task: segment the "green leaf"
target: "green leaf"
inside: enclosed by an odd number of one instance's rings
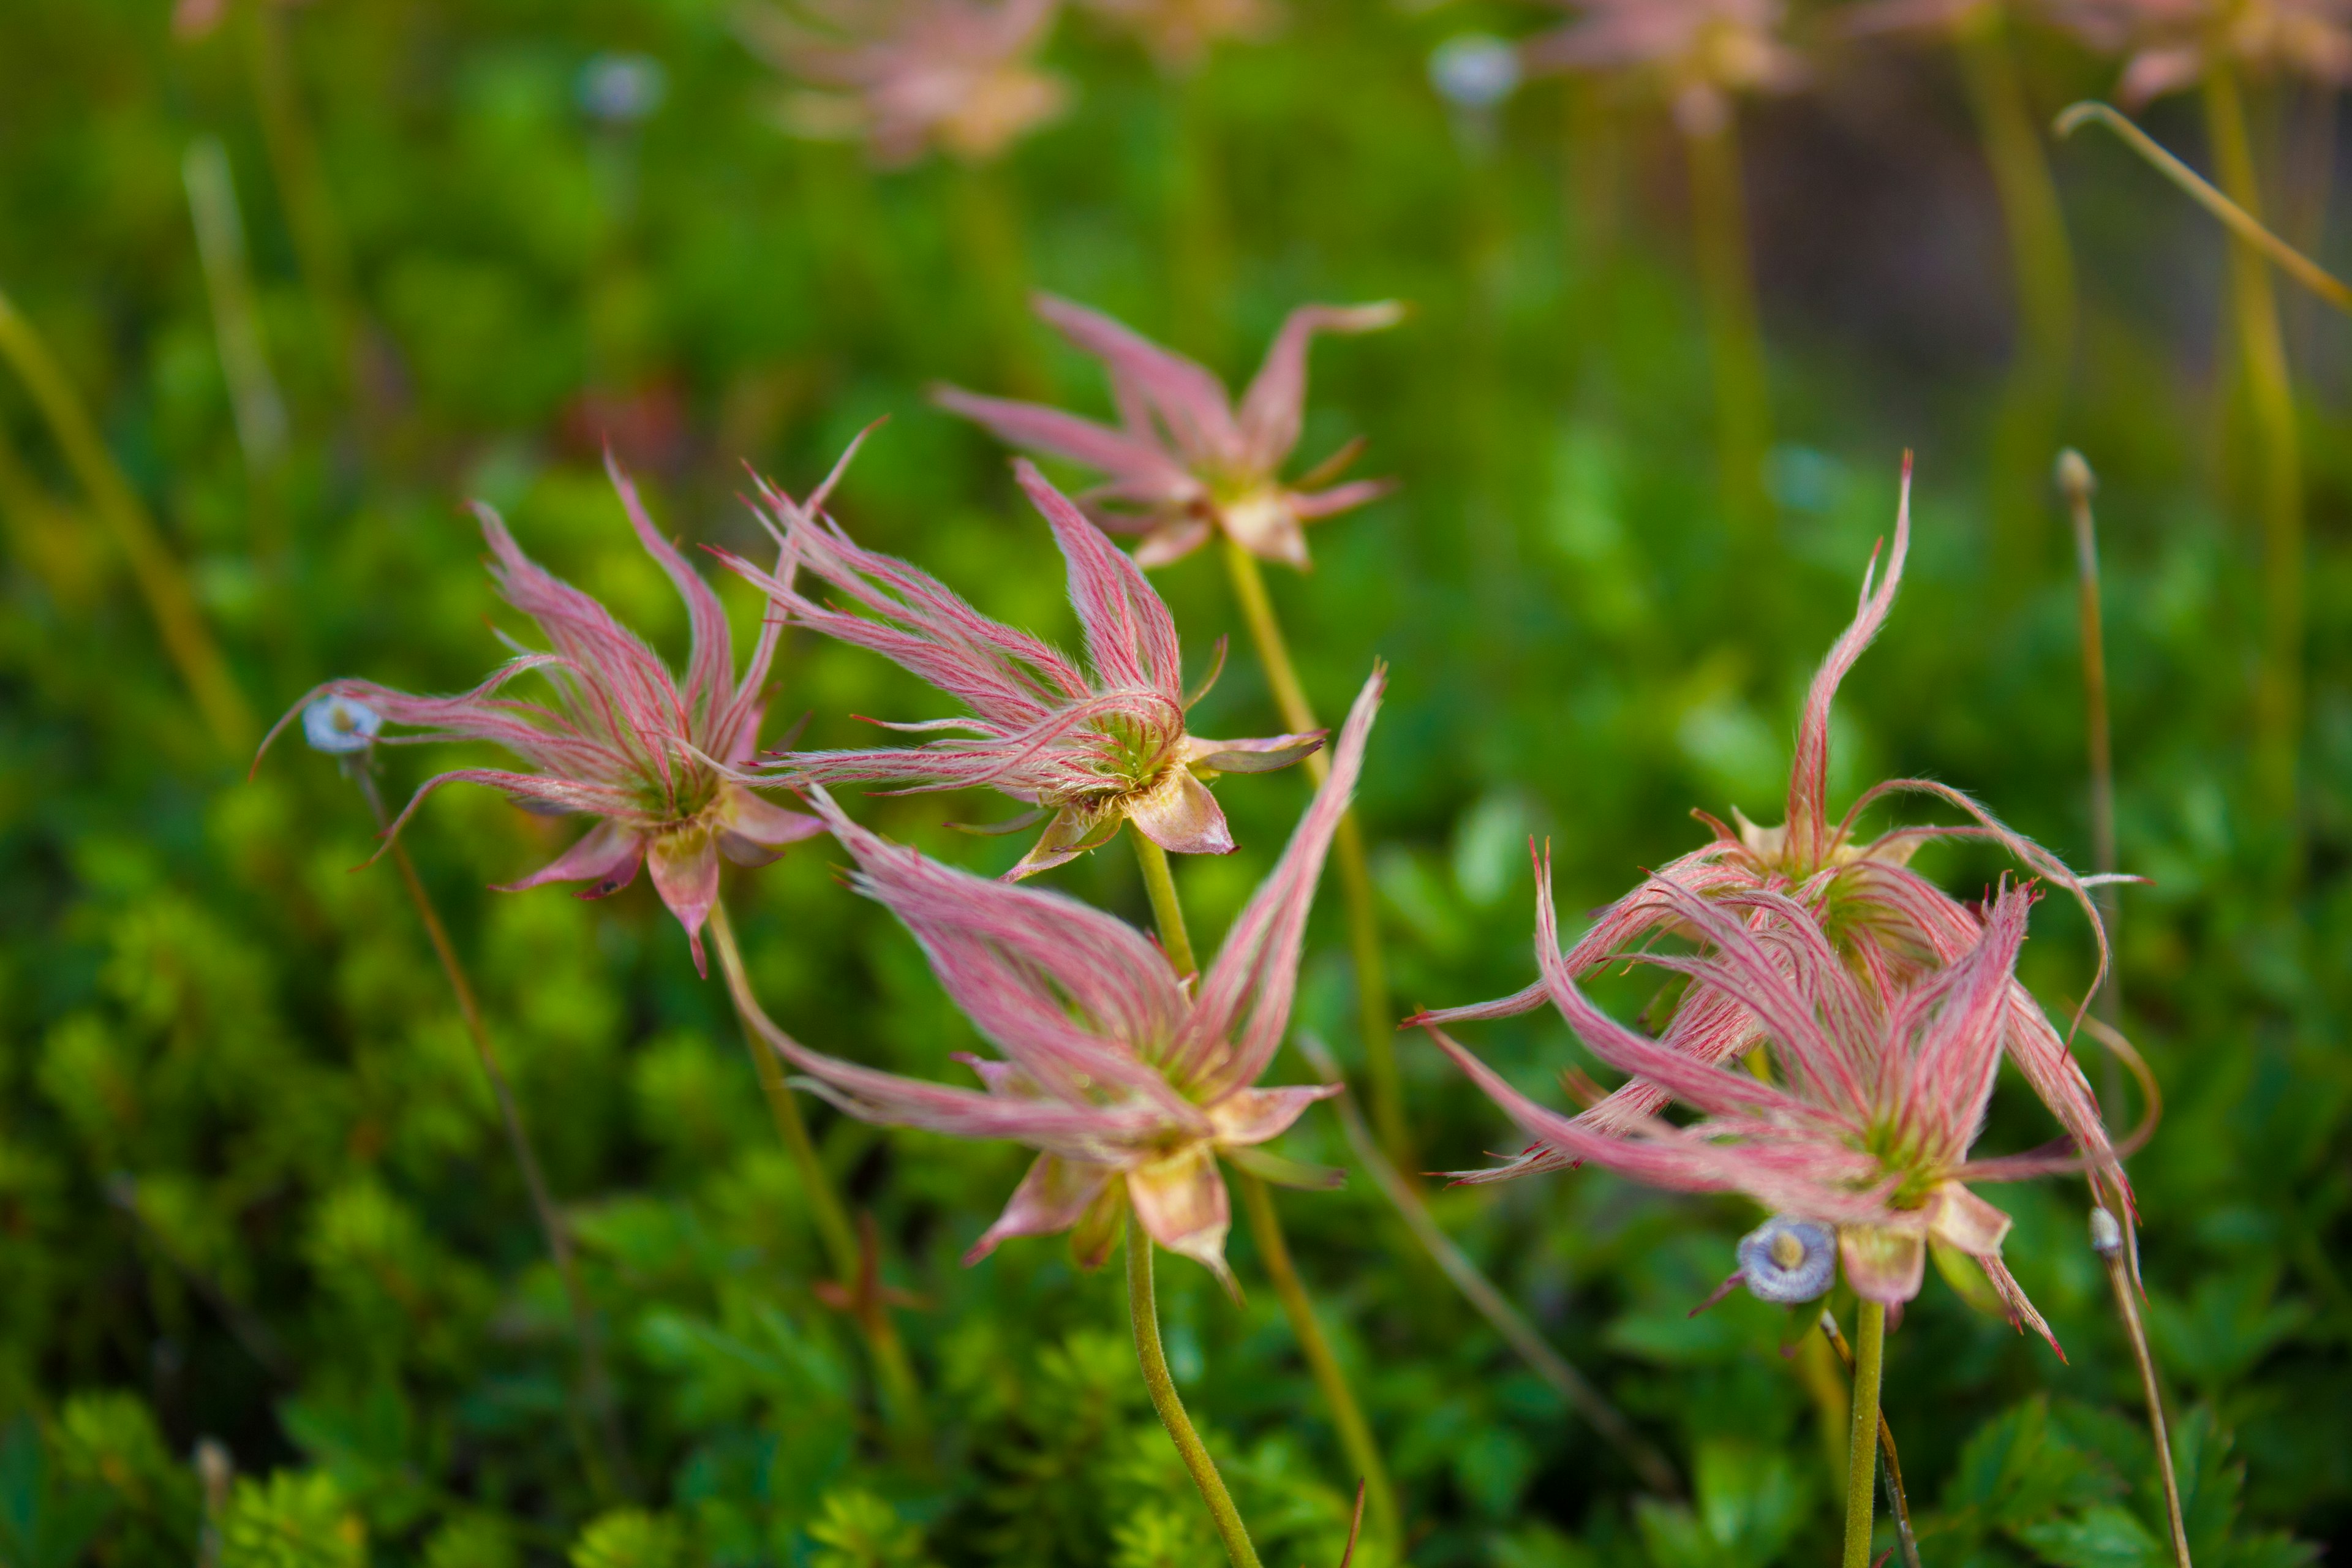
[[[2154,1568],[2169,1557],[2166,1547],[2134,1514],[2114,1504],[2102,1504],[2074,1517],[2042,1521],[2019,1529],[2015,1533],[2054,1568]]]

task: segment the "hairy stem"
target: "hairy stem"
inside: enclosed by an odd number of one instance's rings
[[[1266,1182],[1250,1172],[1234,1171],[1253,1238],[1349,1457],[1364,1489],[1376,1531],[1393,1545],[1402,1542],[1402,1521],[1394,1489],[1372,1431],[1315,1315],[1313,1306],[1297,1274]]]
[[[0,352],[19,375],[92,505],[125,556],[167,652],[220,746],[234,754],[250,751],[257,732],[256,723],[176,559],[109,451],[65,374],[31,324],[0,290]]]
[[[854,1292],[866,1269],[866,1258],[774,1053],[760,1044],[759,1032],[741,1012],[754,1004],[740,951],[724,901],[713,902],[708,926],[741,1024],[743,1036],[774,1124],[794,1163],[819,1237],[845,1290]],[[907,1458],[919,1464],[928,1462],[929,1435],[919,1388],[908,1355],[887,1310],[852,1312],[873,1358],[887,1415]]]
[[[2291,879],[2299,876],[2301,836],[2296,805],[2304,646],[2304,510],[2296,416],[2273,280],[2260,248],[2239,237],[2231,244],[2231,295],[2235,331],[2254,430],[2254,476],[2262,524],[2264,643],[2255,700],[2254,781],[2261,807],[2284,829],[2285,865]],[[2237,78],[2218,59],[2209,70],[2203,89],[2207,125],[2221,189],[2237,206],[2259,222],[2263,205]]]
[[[1844,1538],[1842,1568],[1869,1568],[1879,1419],[1879,1400],[1885,1319],[1885,1304],[1865,1300],[1859,1303],[1848,1458]]]
[[[2043,495],[2040,486],[2072,365],[2075,330],[2075,272],[2059,197],[2000,6],[1978,6],[1955,39],[1963,80],[1999,199],[2009,246],[2020,328],[2020,344],[1997,416],[1994,464],[1997,584],[2018,593],[2042,567]]]
[[[1278,1217],[1265,1183],[1252,1173],[1234,1169],[1253,1238],[1348,1454],[1370,1496],[1376,1527],[1392,1542],[1401,1539],[1395,1494],[1369,1425],[1315,1316],[1311,1301],[1295,1268]],[[1134,835],[1162,945],[1180,974],[1194,972],[1193,952],[1165,851],[1139,833]]]
[[[1399,1170],[1412,1170],[1415,1164],[1403,1109],[1393,1040],[1394,1028],[1386,984],[1373,889],[1360,825],[1352,808],[1339,822],[1333,847],[1348,920],[1358,991],[1359,1020],[1374,1119],[1390,1162]],[[1320,728],[1297,677],[1256,558],[1230,538],[1219,541],[1229,575],[1284,723],[1293,732]],[[1318,787],[1328,776],[1328,755],[1318,750],[1303,763]]]
[[[1350,1091],[1330,1100],[1352,1151],[1414,1237],[1467,1300],[1522,1359],[1626,1459],[1644,1485],[1663,1497],[1681,1497],[1684,1489],[1670,1462],[1637,1433],[1624,1415],[1535,1330],[1475,1264],[1435,1222],[1419,1194],[1386,1158],[1357,1109]],[[1303,1033],[1295,1038],[1318,1077],[1326,1083],[1341,1083],[1338,1067],[1322,1042]]]
[[[543,1239],[565,1291],[580,1350],[583,1400],[598,1430],[604,1451],[601,1463],[594,1445],[578,1434],[591,1488],[599,1497],[634,1493],[636,1482],[620,1423],[593,1307],[585,1289],[566,1221],[554,1200],[468,976],[404,843],[396,837],[389,845],[390,855],[444,973],[496,1102],[510,1150],[523,1178]],[[372,772],[364,760],[353,770],[381,834],[391,821]]]
[[[1882,1408],[1878,1416],[1878,1441],[1886,1464],[1883,1478],[1890,1510],[1895,1521],[1898,1542],[1906,1568],[1920,1568],[1920,1561],[1900,1468],[1899,1456],[1890,1426]],[[1819,1339],[1825,1340],[1850,1374],[1854,1371],[1854,1358],[1832,1313],[1824,1308],[1819,1321]]]
[[[1718,469],[1726,514],[1735,542],[1753,551],[1767,541],[1774,520],[1763,472],[1771,437],[1769,392],[1749,250],[1735,123],[1727,118],[1719,128],[1683,137],[1689,181],[1693,237],[1715,382]]]
[[[1171,1375],[1160,1338],[1157,1314],[1151,1239],[1130,1215],[1126,1232],[1127,1271],[1133,1332],[1144,1380],[1153,1406],[1199,1491],[1234,1568],[1260,1568],[1260,1562],[1245,1527],[1214,1463],[1190,1420]]]
[[[2106,1270],[2119,1315],[2124,1323],[2140,1376],[2148,1415],[2148,1421],[2168,1511],[2168,1520],[2177,1568],[2192,1568],[2178,1479],[2169,1445],[2168,1432],[2157,1371],[2138,1308],[2137,1294],[2126,1255],[2122,1228],[2109,1210],[2095,1206],[2091,1219],[2092,1243]]]
[[[1130,833],[1164,952],[1179,976],[1193,974],[1198,966],[1165,850],[1130,825]]]

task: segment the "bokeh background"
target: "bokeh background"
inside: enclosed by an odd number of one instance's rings
[[[39,0],[0,12],[0,286],[127,483],[104,490],[15,369],[0,376],[0,1563],[1152,1564],[1214,1560],[1196,1501],[1141,1397],[1116,1280],[1078,1273],[1051,1240],[961,1268],[1018,1174],[1017,1150],[877,1132],[807,1103],[837,1182],[874,1216],[939,1440],[927,1464],[886,1441],[856,1335],[812,1289],[827,1271],[720,994],[646,888],[588,904],[485,890],[548,858],[567,836],[487,792],[452,790],[418,815],[406,839],[482,999],[580,1244],[634,1474],[599,1491],[584,1476],[566,1394],[576,1374],[569,1320],[457,1011],[359,794],[326,757],[282,746],[247,776],[261,723],[338,673],[453,691],[500,658],[469,497],[504,510],[525,548],[682,657],[684,619],[601,472],[607,443],[686,541],[751,547],[744,463],[798,491],[887,415],[836,512],[861,540],[921,561],[995,615],[1072,640],[1045,526],[1018,501],[1002,452],[922,390],[937,378],[1108,412],[1098,370],[1028,321],[1023,290],[1042,286],[1119,316],[1238,379],[1295,303],[1401,299],[1403,325],[1317,351],[1306,457],[1367,437],[1391,498],[1314,531],[1315,570],[1273,584],[1311,694],[1336,711],[1376,657],[1393,673],[1361,797],[1398,1010],[1499,995],[1532,977],[1528,836],[1547,837],[1564,909],[1594,907],[1704,831],[1686,816],[1780,817],[1796,706],[1889,528],[1903,450],[1917,452],[1912,568],[1890,628],[1845,685],[1832,795],[1895,773],[1932,774],[1971,792],[2078,866],[2092,851],[2072,543],[2048,465],[2080,448],[2098,493],[2124,867],[2151,879],[2122,900],[2125,1017],[2163,1083],[2167,1119],[2134,1163],[2150,1311],[2205,1568],[2285,1568],[2352,1529],[2352,446],[2339,320],[2284,294],[2310,520],[2298,786],[2290,810],[2253,771],[2253,692],[2264,645],[2257,527],[2219,233],[2112,140],[2048,150],[2074,258],[2077,318],[2059,391],[2014,437],[2019,312],[2001,210],[1953,56],[1933,41],[1853,39],[1835,12],[1790,20],[1812,79],[1804,89],[1742,105],[1749,229],[1771,396],[1766,548],[1737,549],[1717,478],[1707,342],[1678,138],[1665,107],[1636,88],[1532,79],[1486,108],[1451,103],[1432,86],[1433,51],[1465,33],[1517,38],[1558,24],[1543,5],[1291,0],[1267,34],[1171,73],[1099,14],[1076,9],[1053,31],[1043,66],[1067,79],[1067,112],[983,164],[930,156],[878,171],[856,143],[803,140],[786,85],[721,0],[239,0],[206,33],[176,32],[163,0]],[[1532,1375],[1417,1253],[1370,1185],[1280,1198],[1301,1266],[1406,1499],[1412,1562],[1501,1568],[1767,1568],[1831,1549],[1839,1491],[1780,1315],[1747,1298],[1686,1310],[1729,1269],[1738,1204],[1634,1190],[1600,1173],[1431,1194],[1442,1222],[1692,1485],[1685,1502],[1645,1497],[1624,1460]],[[1890,1343],[1888,1405],[1934,1567],[2127,1568],[2166,1557],[2130,1366],[2074,1185],[2004,1189],[2015,1273],[2051,1317],[2068,1361],[1930,1284]],[[1337,1562],[1352,1481],[1248,1242],[1236,1237],[1245,1306],[1171,1258],[1161,1286],[1175,1370],[1274,1562]],[[771,1012],[811,1044],[928,1077],[979,1045],[877,908],[846,893],[818,844],[758,874],[730,873],[757,984]],[[2325,258],[2338,142],[2332,94],[2289,81],[2254,85],[2257,151],[2284,229]],[[811,713],[814,743],[845,743],[856,713],[923,717],[930,700],[876,659],[795,637],[769,731]],[[1270,861],[1306,796],[1292,774],[1222,787],[1245,847],[1179,868],[1195,928],[1213,937]],[[1215,562],[1160,573],[1195,661],[1217,636],[1235,652],[1199,727],[1261,734],[1275,721]],[[1400,1037],[1415,1138],[1428,1169],[1464,1168],[1516,1136],[1424,1041]],[[2036,127],[2117,66],[2029,16],[2009,36]],[[993,871],[1011,841],[956,837],[991,802],[915,797],[858,807],[888,833]],[[1345,934],[1326,889],[1299,1023],[1357,1062]],[[1475,1043],[1557,1102],[1552,1075],[1582,1058],[1549,1014],[1484,1027]],[[2055,1005],[2091,972],[2084,922],[2047,900],[2027,972]],[[224,653],[208,710],[151,606],[184,584],[186,620]],[[1131,860],[1093,856],[1052,879],[1140,921]],[[2031,1148],[2053,1135],[2021,1085],[2004,1084],[1989,1139]],[[2195,100],[2163,100],[2147,123],[2194,162],[2204,158]],[[1999,863],[1939,850],[1932,871],[1957,891],[1983,886]],[[1319,1112],[1287,1151],[1348,1162]],[[386,788],[425,776],[423,753],[390,760]]]

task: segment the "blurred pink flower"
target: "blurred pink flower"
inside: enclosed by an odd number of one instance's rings
[[[549,574],[526,557],[490,507],[475,506],[495,561],[489,569],[504,599],[536,623],[552,651],[519,654],[472,691],[454,697],[414,696],[363,680],[330,680],[302,698],[263,742],[263,750],[296,714],[322,696],[347,699],[422,733],[376,736],[380,744],[488,740],[516,754],[531,772],[463,767],[427,779],[384,833],[389,840],[429,794],[450,783],[486,784],[535,814],[595,816],[597,824],[551,864],[498,890],[514,891],[558,881],[588,881],[582,898],[604,898],[628,885],[647,861],[657,893],[687,930],[698,971],[708,973],[700,932],[719,892],[720,855],[743,865],[765,865],[784,847],[823,830],[818,820],[761,799],[735,770],[753,756],[764,706],[762,690],[780,628],[765,626],[740,680],[735,679],[730,626],[718,597],[650,521],[630,481],[608,460],[608,470],[640,541],[688,604],[693,645],[683,687],[655,652],[593,598]],[[512,680],[536,670],[554,688],[552,705],[504,695]],[[774,575],[789,580],[788,560]]]
[[[738,1000],[761,1034],[810,1080],[806,1086],[860,1119],[966,1137],[1012,1139],[1041,1152],[1003,1213],[965,1258],[974,1263],[1008,1237],[1069,1231],[1083,1263],[1097,1265],[1116,1240],[1123,1203],[1159,1245],[1199,1260],[1233,1289],[1223,1250],[1230,1210],[1218,1157],[1277,1181],[1323,1174],[1257,1151],[1335,1086],[1256,1087],[1286,1032],[1307,916],[1328,846],[1356,782],[1384,681],[1375,668],[1345,722],[1331,768],[1275,868],[1233,924],[1216,958],[1192,990],[1152,941],[1121,921],[1062,895],[973,876],[881,839],[848,820],[819,788],[814,805],[858,865],[854,886],[888,907],[919,941],[940,984],[1004,1059],[965,1058],[983,1083],[978,1090],[910,1079],[807,1049],[766,1020],[748,995]]]
[[[1218,380],[1204,367],[1144,339],[1106,315],[1043,293],[1034,300],[1037,314],[1107,367],[1120,420],[1118,429],[1052,407],[975,395],[949,385],[935,389],[934,400],[1016,446],[1075,461],[1105,473],[1108,481],[1082,497],[1098,523],[1115,531],[1143,532],[1135,559],[1151,568],[1192,552],[1218,530],[1255,554],[1304,569],[1309,563],[1302,525],[1370,502],[1391,488],[1388,480],[1358,481],[1322,489],[1355,456],[1361,443],[1352,443],[1292,485],[1279,475],[1301,437],[1308,343],[1317,331],[1356,333],[1386,328],[1402,318],[1402,307],[1392,301],[1350,307],[1307,305],[1290,312],[1237,409]]]
[[[2352,81],[2352,4],[2345,0],[2048,0],[2052,15],[2095,48],[2128,57],[2116,95],[2129,106],[2196,84],[2218,58],[2261,74],[2297,74],[2336,87]]]
[[[234,0],[174,0],[171,26],[175,36],[184,40],[200,38],[217,29],[227,17]],[[285,9],[306,2],[304,0],[254,0],[257,3],[274,4]]]
[[[1983,917],[1908,868],[1918,846],[1936,837],[1988,839],[2075,899],[2091,921],[2100,955],[2093,993],[2106,972],[2105,937],[2083,882],[2043,848],[2006,827],[1968,795],[1935,781],[1896,778],[1868,789],[1834,825],[1826,812],[1830,715],[1838,685],[1882,626],[1893,605],[1907,552],[1910,467],[1906,458],[1895,536],[1883,581],[1866,571],[1856,616],[1813,678],[1801,723],[1784,825],[1761,828],[1734,810],[1737,829],[1696,813],[1716,830],[1714,841],[1666,864],[1595,917],[1592,926],[1563,956],[1545,927],[1537,939],[1538,966],[1580,975],[1615,961],[1642,941],[1690,930],[1685,911],[1692,897],[1722,902],[1769,892],[1810,911],[1828,940],[1869,985],[1886,995],[1929,981],[1979,944]],[[2131,1191],[2089,1085],[2059,1033],[2021,984],[2009,983],[2000,1033],[2008,1054],[2126,1214]],[[1698,985],[1684,999],[1660,1037],[1660,1047],[1710,1068],[1740,1057],[1765,1037],[1765,1025],[1739,994]],[[1855,819],[1873,804],[1898,793],[1923,793],[1955,805],[1975,820],[1967,826],[1898,827],[1866,844],[1854,840]],[[1579,1118],[1595,1132],[1621,1131],[1654,1114],[1670,1098],[1666,1085],[1639,1075]],[[1500,1017],[1535,1010],[1558,992],[1542,980],[1500,1001],[1428,1012],[1409,1022],[1441,1024]],[[1486,1180],[1570,1165],[1577,1156],[1540,1143]]]
[[[1201,693],[1182,690],[1178,637],[1171,614],[1136,564],[1024,461],[1016,464],[1020,482],[1055,532],[1087,648],[1085,669],[1037,637],[985,617],[936,579],[902,561],[860,548],[817,510],[763,485],[767,521],[789,561],[836,589],[856,608],[832,609],[802,594],[788,572],[779,576],[721,554],[792,620],[887,658],[966,705],[972,717],[891,726],[901,730],[963,732],[915,746],[793,753],[777,763],[794,783],[904,782],[911,791],[991,787],[1037,808],[1001,830],[1013,831],[1050,816],[1045,834],[1009,875],[1013,880],[1060,865],[1111,839],[1127,821],[1166,851],[1192,854],[1230,854],[1236,845],[1202,774],[1276,770],[1303,759],[1321,743],[1322,731],[1244,741],[1206,741],[1187,732],[1185,712]]]
[[[1529,70],[1634,74],[1650,79],[1666,99],[1682,131],[1690,135],[1712,134],[1728,122],[1732,96],[1748,91],[1781,92],[1802,85],[1807,74],[1801,59],[1778,35],[1786,16],[1781,0],[1560,0],[1582,13],[1578,22],[1524,43],[1522,56]]]
[[[1918,1293],[1929,1240],[1964,1252],[1984,1269],[2013,1318],[2058,1344],[2000,1258],[2009,1217],[1969,1190],[1968,1182],[2014,1180],[2071,1167],[2074,1162],[2041,1156],[1970,1160],[1993,1085],[2032,892],[2004,887],[1968,949],[1909,988],[1885,989],[1855,970],[1822,932],[1813,910],[1777,892],[1742,891],[1709,898],[1669,885],[1664,901],[1705,951],[1696,957],[1643,952],[1627,958],[1686,975],[1711,993],[1732,998],[1759,1023],[1780,1070],[1777,1085],[1729,1065],[1702,1063],[1612,1019],[1583,995],[1558,947],[1548,868],[1539,859],[1538,928],[1548,995],[1601,1061],[1656,1084],[1704,1118],[1685,1128],[1643,1114],[1609,1133],[1532,1102],[1464,1047],[1433,1027],[1433,1037],[1528,1134],[1575,1161],[1589,1161],[1651,1184],[1688,1192],[1743,1192],[1781,1215],[1836,1227],[1846,1281],[1864,1299],[1893,1305]]]
[[[1137,36],[1161,68],[1175,73],[1190,72],[1202,63],[1212,47],[1223,39],[1250,40],[1265,37],[1278,24],[1280,13],[1271,0],[1085,0],[1087,7]]]
[[[907,163],[933,149],[971,163],[991,160],[1028,132],[1063,113],[1069,99],[1065,82],[1035,63],[1056,14],[1057,0],[805,0],[791,11],[758,5],[740,13],[745,39],[774,67],[811,89],[786,100],[790,127],[802,135],[864,139],[876,160],[887,166]]]

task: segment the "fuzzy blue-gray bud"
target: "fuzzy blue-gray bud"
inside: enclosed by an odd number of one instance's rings
[[[1793,1304],[1815,1300],[1826,1292],[1834,1279],[1837,1257],[1836,1235],[1829,1226],[1777,1215],[1739,1240],[1737,1251],[1746,1288],[1758,1298],[1777,1304]]]
[[[332,695],[318,699],[304,709],[302,719],[304,735],[309,744],[317,751],[341,756],[364,752],[374,742],[383,724],[383,717],[373,709],[347,698]]]

